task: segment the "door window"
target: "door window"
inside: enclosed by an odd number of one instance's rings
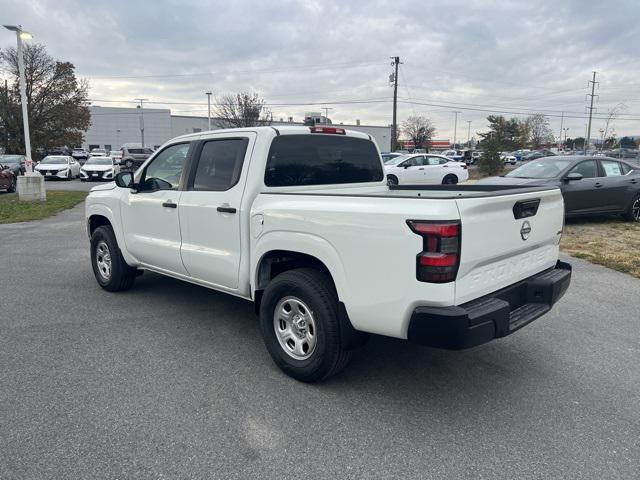
[[[579,173],[585,178],[597,178],[598,174],[597,164],[595,160],[587,160],[589,161],[584,161],[580,163],[571,169],[569,173]]]
[[[143,179],[139,190],[144,191],[167,190],[177,190],[179,185],[187,154],[189,147],[189,143],[183,143],[169,146],[157,155],[147,167],[143,175]]]
[[[622,174],[625,175],[629,173],[632,169],[633,168],[629,165],[621,162]]]
[[[601,163],[606,177],[619,176],[623,175],[621,166],[619,162],[613,161],[602,160]]]
[[[207,191],[224,191],[228,190],[238,182],[248,142],[248,138],[231,138],[209,141],[207,141],[204,145],[200,154],[193,182],[192,190]]]

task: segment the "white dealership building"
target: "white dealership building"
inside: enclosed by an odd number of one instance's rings
[[[129,108],[90,106],[91,124],[85,135],[85,140],[82,146],[86,148],[104,148],[108,150],[114,150],[126,143],[142,143],[142,132],[141,128],[144,124],[144,140],[145,146],[156,148],[171,138],[186,134],[202,132],[208,130],[208,121],[206,117],[194,116],[172,115],[171,110],[145,107],[143,111],[138,108]],[[355,124],[340,124],[341,127],[366,133],[376,140],[381,151],[389,151],[391,139],[391,126],[382,126],[362,125],[357,120]],[[272,126],[285,125],[302,125],[303,121],[295,122],[292,116],[288,119],[281,119],[272,121]],[[331,123],[326,118],[310,112],[306,117],[313,116],[318,123]],[[222,128],[216,118],[212,118],[212,129]]]

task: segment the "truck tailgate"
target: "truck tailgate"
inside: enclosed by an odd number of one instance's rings
[[[560,235],[563,227],[564,207],[562,196],[559,189],[499,196],[476,198],[461,198],[456,200],[462,225],[461,258],[456,282],[455,303],[458,305],[503,288],[555,265],[558,257]],[[530,209],[535,206],[536,200],[540,200],[534,216]],[[524,205],[524,216],[522,211]]]

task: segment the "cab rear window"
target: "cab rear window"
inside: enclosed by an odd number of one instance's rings
[[[321,185],[372,182],[383,181],[384,175],[379,154],[373,142],[363,139],[345,136],[316,134],[311,135],[284,135],[276,137],[272,142],[268,157],[264,179],[265,185],[273,187],[288,186]]]

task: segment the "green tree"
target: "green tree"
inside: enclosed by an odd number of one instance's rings
[[[625,148],[636,148],[636,144],[632,138],[625,136],[620,139],[620,147]]]
[[[40,149],[61,145],[73,146],[82,144],[83,134],[90,125],[90,115],[88,105],[88,82],[76,78],[74,65],[70,63],[54,60],[42,44],[25,44],[23,52],[25,70],[26,92],[32,150],[31,155]],[[8,135],[0,137],[0,141],[6,143],[5,148],[7,152],[24,153],[24,142],[20,94],[19,89],[17,53],[15,47],[0,49],[0,69],[4,69],[10,76],[8,89],[0,97],[0,109],[3,127]]]
[[[501,115],[489,115],[487,119],[489,126],[488,132],[478,134],[482,138],[481,145],[484,150],[484,142],[491,136],[499,151],[510,151],[522,148],[528,143],[528,126],[523,122],[516,118],[507,119]]]
[[[478,166],[481,172],[486,175],[497,175],[501,173],[504,167],[504,163],[502,159],[500,159],[500,146],[501,148],[500,140],[491,136],[487,136],[482,143],[483,153],[478,162]]]

